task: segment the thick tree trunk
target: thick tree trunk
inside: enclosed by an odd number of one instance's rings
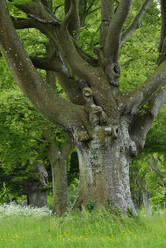
[[[33,178],[26,181],[25,184],[25,191],[27,195],[27,201],[28,205],[30,205],[34,207],[42,207],[47,206],[48,185],[48,175],[46,170],[43,164],[41,163],[37,163],[31,170],[32,176],[34,176],[34,180]]]
[[[149,199],[149,193],[144,189],[142,189],[143,202],[144,204],[145,209],[145,213],[148,217],[149,214],[151,216],[152,215]]]
[[[68,197],[67,178],[67,160],[68,156],[72,149],[72,147],[71,143],[67,141],[63,147],[63,149],[59,148],[56,142],[56,140],[54,140],[50,143],[49,152],[49,158],[51,165],[52,172],[53,192],[53,213],[54,213],[60,216],[68,210]]]
[[[79,161],[80,171],[80,180],[77,200],[75,206],[77,207],[81,207],[81,205],[85,205],[92,200],[95,208],[106,205],[107,202],[110,201],[111,207],[115,209],[121,209],[125,212],[131,211],[136,215],[136,211],[133,204],[131,197],[129,181],[129,163],[131,160],[131,153],[135,152],[134,142],[131,141],[126,130],[125,125],[122,124],[121,129],[119,129],[115,126],[111,128],[112,127],[96,127],[93,133],[91,141],[87,144],[77,145],[77,149]]]
[[[33,183],[31,185],[32,191],[29,191],[27,194],[28,201],[27,201],[29,206],[30,205],[34,207],[40,207],[38,208],[42,207],[47,206],[47,198],[48,192],[47,190],[43,190],[39,188],[38,189],[38,185],[39,184],[31,182]]]

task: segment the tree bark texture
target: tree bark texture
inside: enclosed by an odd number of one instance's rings
[[[112,208],[118,208],[122,209],[126,213],[131,210],[135,215],[136,213],[131,197],[129,182],[129,164],[133,156],[136,152],[136,147],[134,142],[130,138],[126,126],[125,122],[122,121],[119,129],[117,126],[111,127],[97,127],[93,130],[92,139],[88,143],[76,146],[78,154],[80,170],[80,181],[77,201],[76,202],[76,207],[81,207],[81,205],[86,205],[90,201],[94,201],[94,207],[97,208],[107,204],[107,201],[110,201]]]
[[[32,167],[31,171],[32,175],[32,179],[28,179],[25,183],[24,181],[25,188],[25,192],[27,195],[27,204],[32,206],[35,207],[42,207],[47,206],[48,187],[48,175],[46,170],[43,164],[41,163],[37,163],[36,165]]]
[[[72,143],[68,141],[67,140],[62,149],[58,146],[55,140],[54,139],[51,143],[50,141],[49,150],[49,158],[51,166],[52,173],[53,193],[53,213],[59,216],[63,214],[68,211],[69,204],[68,199],[68,194],[67,173],[67,160],[68,156],[72,149]]]

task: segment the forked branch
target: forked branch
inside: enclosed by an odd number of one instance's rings
[[[113,17],[114,13],[114,0],[101,0],[101,20],[100,37],[100,46],[103,47],[104,47],[105,41],[107,34],[109,26],[110,23]]]
[[[24,93],[30,100],[39,111],[51,121],[55,122],[65,130],[67,131],[71,131],[71,127],[77,125],[81,125],[77,116],[84,118],[83,112],[81,108],[66,101],[62,98],[57,96],[53,90],[49,87],[46,84],[41,77],[36,71],[23,46],[19,39],[17,34],[14,28],[8,12],[5,0],[1,0],[0,17],[0,49],[8,64],[13,76],[17,82]],[[66,113],[64,113],[64,109],[68,109]]]
[[[117,63],[118,61],[119,52],[121,40],[121,35],[123,26],[129,13],[132,2],[132,0],[121,0],[118,8],[114,16],[114,17],[110,23],[107,35],[105,42],[104,50],[104,54],[106,59],[106,64],[108,64]]]
[[[77,39],[79,38],[80,30],[80,26],[79,9],[79,1],[77,0],[65,0],[65,13],[66,15],[62,24],[63,25],[67,27],[69,31],[73,38]]]
[[[142,105],[151,98],[152,95],[160,89],[160,87],[165,86],[166,84],[166,61],[164,61],[152,75],[152,76],[147,79],[143,85],[135,90],[129,94],[128,93],[127,100],[126,112],[130,112],[132,114],[136,114],[139,110]]]
[[[47,8],[42,3],[40,0],[35,0],[33,1],[25,2],[25,4],[21,3],[22,4],[16,3],[15,2],[15,6],[21,10],[25,13],[28,14],[26,15],[37,21],[46,24],[47,22],[47,24],[51,23],[58,26],[59,22],[55,16],[54,17],[53,13],[49,12]]]

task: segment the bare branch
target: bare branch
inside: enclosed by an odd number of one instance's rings
[[[166,89],[161,90],[161,89],[157,92],[158,93],[154,95],[150,101],[150,111],[153,116],[156,117],[162,106],[162,105],[166,103]]]
[[[127,99],[127,103],[128,101],[126,108],[126,112],[130,112],[132,114],[136,114],[141,106],[142,105],[156,92],[157,92],[158,89],[166,84],[166,61],[164,61],[152,75],[152,76],[147,79],[143,85],[135,90],[128,94]]]
[[[28,15],[26,16],[28,16],[37,21],[43,23],[51,23],[56,25],[60,23],[59,22],[56,17],[52,14],[46,6],[44,6],[40,0],[33,0],[35,1],[25,2],[25,4],[20,3],[22,4],[15,3],[15,6],[20,9]]]
[[[31,28],[39,28],[39,30],[41,25],[37,22],[32,19],[20,18],[16,18],[12,16],[11,17],[11,18],[16,29],[20,29]]]
[[[88,63],[93,66],[97,66],[98,64],[98,60],[95,58],[91,56],[84,51],[78,46],[76,42],[74,43],[76,48],[78,52],[81,57],[82,58]]]
[[[76,48],[75,44],[73,39],[67,30],[68,22],[70,19],[72,14],[75,10],[76,5],[78,0],[72,0],[72,4],[70,9],[63,22],[61,25],[55,25],[55,23],[47,22],[42,22],[42,23],[36,20],[40,19],[44,19],[46,16],[46,20],[48,20],[47,15],[52,17],[53,16],[49,13],[44,13],[48,11],[46,10],[48,9],[43,8],[42,4],[39,4],[37,9],[33,6],[37,6],[34,4],[40,0],[35,0],[33,4],[31,6],[31,2],[27,5],[21,6],[20,8],[27,13],[31,15],[31,11],[36,18],[35,18],[34,22],[38,22],[40,25],[40,29],[48,38],[52,39],[56,46],[60,52],[62,58],[67,67],[70,72],[71,76],[73,74],[86,80],[87,80],[88,70],[92,69],[92,74],[93,72],[93,67],[90,67],[88,63],[84,60],[86,56],[80,56],[80,52],[78,52],[78,47]],[[41,8],[41,10],[38,9]]]
[[[162,181],[164,181],[165,178],[164,177],[158,166],[158,163],[156,159],[154,157],[152,153],[151,156],[151,162],[148,163],[152,170],[156,172],[159,176]]]
[[[144,114],[142,114],[140,113],[134,116],[133,120],[130,125],[130,130],[129,130],[132,140],[136,143],[138,151],[140,151],[144,148],[146,137],[146,136],[148,132],[151,127],[154,120],[154,118],[150,112],[148,111]]]
[[[79,1],[77,0],[65,0],[65,11],[66,15],[62,24],[62,26],[67,27],[69,31],[73,38],[78,39],[79,37],[80,31],[80,27],[79,10]]]
[[[91,14],[98,10],[100,7],[96,7],[97,2],[98,4],[98,0],[94,0],[89,3],[89,6],[88,3],[90,1],[86,0],[79,0],[79,11],[80,21],[80,25],[82,28],[85,24],[86,17]],[[97,8],[93,9],[91,8],[94,6]]]
[[[164,40],[166,37],[166,1],[164,0],[160,0],[161,4],[161,22],[162,20],[161,28],[160,43],[159,48],[159,52],[162,52],[162,48],[163,46]]]
[[[101,0],[101,21],[100,38],[100,46],[103,47],[104,47],[105,41],[107,34],[109,26],[110,23],[113,17],[114,13],[114,0]]]
[[[146,11],[150,5],[153,1],[154,0],[145,0],[139,11],[133,20],[130,25],[124,33],[122,34],[121,45],[123,45],[133,32],[140,27],[141,23],[141,21]]]
[[[163,0],[161,0],[161,25],[160,40],[159,51],[159,55],[157,63],[159,66],[165,59],[166,61],[166,2]]]
[[[118,61],[119,52],[121,39],[121,34],[123,26],[129,13],[132,2],[132,0],[121,0],[118,8],[114,16],[114,17],[110,23],[109,28],[105,42],[104,50],[104,54],[106,59],[106,64],[108,64],[117,63]]]
[[[82,93],[80,87],[79,82],[73,78],[68,77],[65,73],[61,72],[57,72],[56,75],[59,80],[59,82],[62,87],[66,93],[70,100],[73,104],[82,105],[86,104],[85,103],[85,101],[82,95]]]
[[[68,137],[63,146],[62,149],[63,158],[66,160],[71,152],[73,148],[74,147],[72,142],[70,138]]]
[[[83,111],[81,108],[69,103],[62,98],[58,97],[51,88],[47,86],[41,77],[37,72],[31,62],[21,43],[15,30],[10,19],[5,0],[1,0],[0,17],[0,49],[7,62],[11,72],[13,76],[17,82],[24,93],[30,100],[39,111],[51,121],[55,122],[65,130],[71,130],[71,127],[76,125],[82,125],[79,123],[77,115],[80,116],[81,113],[82,118],[84,118]],[[64,109],[67,109],[67,113],[64,113]]]
[[[132,138],[136,142],[139,149],[142,149],[144,146],[146,138],[146,136],[154,121],[160,109],[165,102],[166,104],[166,90],[161,90],[160,88],[157,93],[153,95],[149,101],[149,103],[148,110],[144,113],[146,114],[141,114],[141,112],[134,116],[134,118],[130,126],[130,131]]]
[[[34,57],[30,56],[30,58],[33,64],[36,68],[39,68],[45,70],[57,72],[61,72],[62,70],[62,65],[59,61],[59,64],[58,61],[53,60],[49,60],[49,58],[47,57],[44,58],[33,56]]]

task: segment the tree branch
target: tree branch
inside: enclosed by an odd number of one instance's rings
[[[129,132],[132,139],[136,144],[137,148],[138,151],[142,151],[142,148],[143,150],[145,144],[146,136],[148,132],[151,127],[154,120],[154,118],[151,114],[151,113],[147,111],[145,114],[142,114],[140,113],[135,116],[134,117],[130,125],[130,127]]]
[[[132,114],[136,114],[139,110],[140,107],[156,92],[157,92],[158,89],[166,84],[166,61],[164,61],[157,69],[153,74],[153,75],[146,80],[144,84],[135,90],[129,93],[127,97],[126,98],[127,103],[125,111]]]
[[[30,19],[22,18],[18,18],[11,16],[12,21],[16,29],[20,29],[31,28],[36,28],[40,29],[41,26],[40,23],[34,20],[29,18]]]
[[[61,72],[62,70],[62,65],[59,61],[59,64],[58,61],[53,60],[49,60],[49,58],[47,57],[43,58],[34,56],[30,56],[30,58],[33,64],[36,68],[40,68],[40,69],[52,71],[57,72]]]
[[[111,96],[111,90],[107,80],[101,80],[104,73],[102,69],[96,68],[89,64],[83,57],[78,50],[75,45],[75,41],[74,40],[68,31],[67,26],[67,20],[60,25],[56,25],[53,23],[43,23],[39,22],[42,27],[42,32],[50,39],[54,42],[56,48],[57,48],[60,55],[68,70],[70,76],[76,80],[80,79],[87,82],[90,87],[92,88],[96,104],[102,106],[105,111],[108,110],[108,113],[111,113],[110,106],[110,101],[112,102],[108,96]],[[30,13],[32,5],[26,6],[26,12]],[[38,12],[37,11],[36,16],[37,17]],[[33,12],[34,15],[34,9]]]
[[[63,157],[66,161],[68,157],[73,148],[74,147],[72,142],[70,138],[68,137],[63,146],[62,149],[62,150]]]
[[[160,0],[161,4],[161,23],[162,21],[161,26],[161,32],[160,39],[159,52],[163,52],[162,51],[163,44],[166,36],[166,1],[164,0]]]
[[[91,64],[96,63],[97,63],[94,58],[92,63],[92,57],[86,55],[74,42],[66,30],[62,33],[63,37],[62,37],[59,42],[58,38],[61,36],[56,36],[54,32],[52,32],[52,28],[51,26],[47,26],[45,27],[46,24],[39,22],[35,19],[36,20],[28,19],[23,19],[19,20],[14,19],[15,25],[15,26],[20,28],[35,27],[39,28],[41,32],[42,32],[54,41],[55,46],[58,47],[61,52],[62,56],[58,57],[52,56],[51,59],[43,58],[31,57],[33,63],[35,67],[40,68],[46,70],[50,70],[56,72],[57,72],[57,77],[61,80],[60,83],[64,89],[72,103],[78,104],[80,105],[84,104],[84,100],[81,93],[78,82],[73,78],[71,78],[71,76],[66,67],[62,61],[63,57],[63,53],[64,55],[65,59],[67,54],[69,54],[67,57],[71,59],[72,64],[68,63],[68,59],[67,62],[67,66],[68,64],[70,69],[74,63],[77,69],[80,63],[80,72],[83,68],[84,61],[87,61],[87,63],[91,62]],[[30,13],[32,6],[26,6],[26,8],[24,7],[27,13]],[[67,50],[65,48],[64,42],[65,42]],[[36,16],[38,20],[38,17],[36,12]],[[87,67],[85,70],[87,74]],[[66,37],[66,42],[64,37],[64,36]],[[62,27],[65,24],[63,23]],[[62,51],[65,50],[64,52]]]
[[[35,21],[37,22],[38,19],[44,19],[46,16],[46,21],[42,22],[42,24],[39,20],[38,23],[40,23],[41,27],[41,32],[43,32],[48,38],[52,39],[58,49],[65,64],[69,71],[69,74],[85,80],[89,82],[92,74],[93,76],[93,80],[90,81],[94,84],[93,82],[97,82],[98,81],[98,77],[94,74],[92,65],[91,67],[85,58],[85,55],[83,59],[83,56],[79,54],[78,49],[75,45],[73,39],[69,33],[67,29],[68,25],[68,21],[69,21],[74,11],[78,0],[72,0],[72,4],[70,9],[62,24],[61,25],[57,25],[49,20],[48,21],[48,17],[49,15],[52,21],[52,15],[49,13],[44,13],[48,10],[47,9],[43,8],[42,4],[39,4],[37,10],[35,7],[35,3],[36,3],[40,0],[35,0],[34,3],[30,2],[30,3],[23,6],[23,7],[19,5],[20,8],[26,13],[31,14],[31,10],[33,15],[35,15]],[[95,80],[94,80],[94,76],[97,79]],[[40,8],[42,9],[40,11],[39,8]]]
[[[114,0],[101,0],[101,20],[100,37],[100,46],[103,47],[104,47],[105,41],[108,31],[109,25],[113,17],[114,13]]]
[[[152,153],[151,156],[151,164],[149,161],[148,164],[152,170],[156,172],[159,176],[162,181],[164,182],[164,178],[165,179],[158,166],[157,161],[154,157]]]
[[[51,88],[47,86],[41,77],[37,72],[31,62],[20,41],[12,24],[7,8],[5,0],[1,0],[0,17],[0,49],[7,62],[11,72],[13,76],[17,82],[24,93],[30,100],[39,111],[51,121],[55,122],[65,130],[70,132],[72,126],[81,125],[83,121],[78,121],[77,115],[82,119],[85,117],[84,112],[81,108],[66,101],[62,98],[58,97]]]
[[[166,103],[166,89],[161,89],[157,92],[158,93],[154,95],[150,101],[150,111],[151,113],[154,117],[155,118],[160,110],[162,106],[162,105]]]
[[[145,0],[136,16],[135,17],[125,32],[122,34],[121,45],[123,45],[133,32],[140,27],[141,23],[141,21],[146,11],[150,5],[153,1],[154,0]]]
[[[66,15],[63,22],[63,25],[66,25],[69,31],[69,32],[73,38],[77,39],[79,38],[80,30],[80,26],[79,9],[79,1],[77,0],[65,0],[65,13]]]
[[[95,58],[91,56],[84,51],[78,46],[76,42],[74,43],[76,48],[76,49],[81,57],[83,59],[88,63],[93,66],[96,67],[98,65],[98,61],[97,58]]]
[[[146,136],[154,121],[160,109],[165,102],[166,104],[166,90],[161,90],[160,88],[157,93],[153,95],[149,101],[148,106],[149,104],[148,109],[145,114],[141,114],[141,112],[134,116],[132,123],[130,125],[130,131],[132,138],[136,143],[139,149],[142,150],[144,146],[146,138]]]
[[[107,35],[105,42],[104,50],[104,54],[106,59],[106,64],[108,64],[117,63],[118,61],[119,52],[121,39],[121,34],[123,26],[129,13],[132,2],[132,0],[121,0],[118,8],[114,16],[114,17],[110,23]]]
[[[40,0],[32,0],[34,1],[25,2],[25,4],[21,3],[22,4],[16,3],[15,2],[15,6],[21,10],[25,13],[27,14],[27,16],[39,22],[46,24],[46,23],[49,24],[49,23],[51,24],[58,25],[59,23],[59,22],[55,16],[50,11],[46,6],[44,6]]]

